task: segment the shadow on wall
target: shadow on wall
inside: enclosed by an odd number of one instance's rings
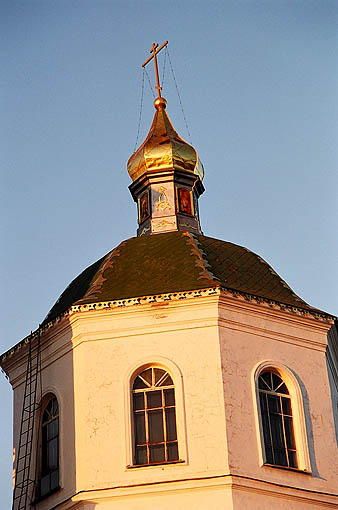
[[[330,386],[331,398],[335,430],[336,441],[338,447],[338,321],[335,321],[334,325],[330,329],[328,333],[328,344],[326,352],[326,360],[329,380]]]
[[[312,476],[316,478],[321,478],[319,474],[316,462],[313,431],[308,394],[305,386],[303,382],[300,378],[296,373],[292,371],[293,374],[296,378],[300,388],[302,396],[303,401],[304,411],[306,430],[306,434],[308,442],[309,453],[311,468]]]

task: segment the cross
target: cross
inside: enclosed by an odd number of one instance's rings
[[[142,67],[145,67],[154,57],[155,74],[156,78],[156,82],[157,84],[155,88],[156,88],[158,93],[158,97],[161,98],[161,92],[162,88],[160,85],[158,69],[157,60],[157,55],[168,43],[168,41],[164,42],[158,49],[158,44],[153,43],[152,48],[149,52],[153,54],[142,64]]]

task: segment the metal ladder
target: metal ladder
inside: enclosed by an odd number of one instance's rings
[[[16,462],[15,479],[15,483],[13,491],[13,497],[12,510],[28,510],[31,502],[33,488],[35,480],[30,478],[31,474],[31,463],[34,429],[34,422],[37,409],[36,398],[37,385],[41,367],[40,350],[40,326],[38,331],[36,348],[33,349],[32,343],[36,336],[31,333],[29,340],[29,348],[26,375],[19,440]]]

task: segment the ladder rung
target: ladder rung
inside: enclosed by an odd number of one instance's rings
[[[17,489],[21,489],[28,486],[28,485],[33,483],[35,482],[31,479],[27,479],[27,480],[22,481],[16,484],[14,490]],[[19,496],[14,496],[17,497]]]
[[[15,485],[13,493],[13,503],[12,510],[27,510],[27,504],[29,507],[29,486],[35,482],[30,477],[33,436],[34,434],[34,425],[35,411],[41,407],[41,403],[36,404],[36,396],[39,373],[41,366],[40,343],[40,331],[39,331],[37,347],[33,352],[32,343],[32,335],[29,340],[29,348],[26,372],[26,377],[25,386],[22,404],[22,411],[20,432],[19,439],[18,454],[16,462]]]
[[[32,413],[36,410],[35,409],[32,411],[28,409],[33,407],[34,409],[35,404],[31,404],[31,405],[25,407],[25,412]]]

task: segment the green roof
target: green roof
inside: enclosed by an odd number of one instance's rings
[[[281,277],[259,256],[245,248],[232,243],[186,232],[179,231],[175,232],[131,238],[123,242],[109,253],[86,269],[70,283],[48,314],[43,323],[47,323],[63,313],[72,305],[121,300],[131,298],[195,290],[211,287],[221,287],[304,309],[317,311],[297,296]]]

